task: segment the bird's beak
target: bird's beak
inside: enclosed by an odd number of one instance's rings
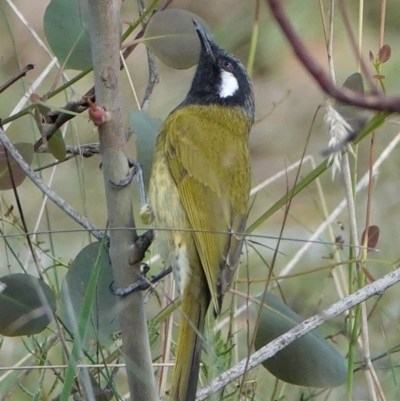
[[[215,61],[215,57],[211,48],[211,40],[201,25],[194,19],[193,18],[193,23],[200,40],[202,48],[203,48],[206,54],[206,55],[210,57],[212,61]]]

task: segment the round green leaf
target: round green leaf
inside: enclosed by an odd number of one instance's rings
[[[61,161],[65,159],[66,155],[66,146],[60,130],[57,130],[51,137],[48,141],[48,148],[51,153],[57,160]]]
[[[8,166],[7,159],[6,150],[2,144],[0,144],[0,190],[5,190],[12,189],[13,187],[10,175],[10,170]],[[16,187],[22,184],[27,175],[24,172],[14,160],[10,154],[8,154],[8,158],[11,169],[12,176]],[[14,145],[19,152],[26,163],[31,164],[33,159],[34,151],[32,144],[28,143],[17,143]]]
[[[297,340],[263,363],[264,367],[271,373],[279,379],[292,384],[321,388],[336,387],[345,382],[347,377],[347,364],[344,358],[332,345],[316,332],[311,332]],[[303,321],[303,319],[272,294],[267,293],[261,315],[260,324],[256,332],[255,349],[258,350],[273,340],[291,329]],[[258,306],[253,306],[258,310]]]
[[[0,334],[7,336],[13,336],[32,335],[42,332],[52,320],[52,317],[56,309],[56,301],[53,292],[49,286],[39,279],[28,274],[18,273],[5,276],[0,279],[1,287],[5,289],[0,293]]]
[[[176,69],[187,69],[197,64],[200,51],[200,42],[197,34],[194,28],[193,19],[196,19],[209,34],[211,30],[204,21],[198,16],[185,10],[177,9],[168,9],[157,13],[150,19],[143,37],[145,45],[164,63],[169,66]]]
[[[75,259],[63,281],[61,292],[61,315],[64,323],[71,333],[76,334],[77,330],[77,326],[82,309],[88,285],[93,268],[96,262],[100,264],[99,280],[92,304],[90,315],[83,344],[87,344],[93,340],[98,341],[104,345],[108,345],[111,341],[111,335],[119,330],[119,321],[117,317],[117,297],[111,294],[109,287],[113,280],[112,272],[108,255],[103,246],[100,242],[95,242],[82,249]]]
[[[87,13],[81,12],[79,0],[52,0],[46,9],[44,17],[44,31],[51,48],[61,64],[65,64],[66,69],[86,70],[92,65],[90,41],[89,37],[84,28],[86,23]]]
[[[130,114],[130,126],[132,130],[136,135],[137,160],[141,164],[145,186],[147,189],[150,177],[153,160],[155,146],[158,133],[162,124],[161,120],[152,118],[142,111],[132,111]]]

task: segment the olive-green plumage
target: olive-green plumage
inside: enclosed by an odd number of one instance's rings
[[[170,401],[191,401],[195,399],[202,346],[201,336],[203,332],[206,312],[211,301],[216,315],[220,312],[223,296],[229,287],[237,267],[242,248],[243,236],[235,233],[243,233],[246,223],[251,175],[247,141],[253,120],[254,107],[251,86],[242,64],[217,46],[197,27],[201,41],[207,40],[209,48],[203,48],[197,72],[187,99],[165,121],[158,136],[149,188],[149,204],[142,212],[147,221],[155,227],[156,246],[167,266],[172,266],[176,283],[182,299],[182,314],[180,323],[175,367],[170,397]],[[216,67],[221,68],[219,59],[231,61],[243,76],[231,74],[238,81],[230,81],[227,89],[222,87],[221,70],[211,71],[216,81],[212,89],[221,94],[230,93],[230,84],[237,91],[236,84],[245,84],[250,87],[248,96],[243,99],[248,107],[244,107],[230,95],[224,97],[220,95],[220,101],[205,102],[196,83],[196,76],[209,73],[206,67],[201,71],[202,57],[211,57]],[[229,96],[236,102],[229,103]]]

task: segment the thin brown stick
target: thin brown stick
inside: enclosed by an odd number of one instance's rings
[[[358,62],[364,77],[368,81],[373,93],[378,95],[378,91],[376,85],[370,74],[365,62],[361,55],[361,49],[358,44],[352,29],[348,14],[344,1],[340,0],[339,3],[344,23],[350,42],[354,54],[355,54],[357,62]]]
[[[387,4],[386,0],[381,0],[381,15],[380,26],[379,45],[379,49],[381,49],[384,44],[385,23],[386,14]]]
[[[154,54],[150,50],[150,49],[146,47],[147,56],[148,62],[149,73],[148,82],[143,99],[141,105],[141,110],[146,111],[148,108],[150,103],[150,99],[153,92],[155,86],[159,81],[157,66]],[[144,0],[138,0],[138,4],[140,15],[142,15],[145,10]],[[142,28],[144,31],[148,22],[149,18],[145,18],[142,24]]]
[[[29,64],[26,66],[18,73],[5,83],[4,84],[0,86],[0,94],[5,91],[5,90],[11,86],[20,79],[25,76],[26,76],[27,72],[33,69],[34,69],[34,64]]]
[[[9,153],[7,149],[5,149],[5,153],[7,164],[8,170],[10,175],[10,179],[12,184],[12,187],[17,205],[18,211],[20,215],[22,226],[24,233],[28,233],[29,232],[25,218],[25,217],[21,203],[17,188],[15,182],[13,172],[10,161],[10,157]],[[35,251],[33,247],[31,239],[29,235],[26,235],[26,239],[37,271],[39,278],[43,280],[43,277]]]

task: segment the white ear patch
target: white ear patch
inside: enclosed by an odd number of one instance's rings
[[[221,98],[225,98],[231,96],[233,96],[238,89],[239,87],[238,82],[235,76],[230,72],[223,70],[222,69],[221,76],[221,83],[219,91],[219,94]]]

